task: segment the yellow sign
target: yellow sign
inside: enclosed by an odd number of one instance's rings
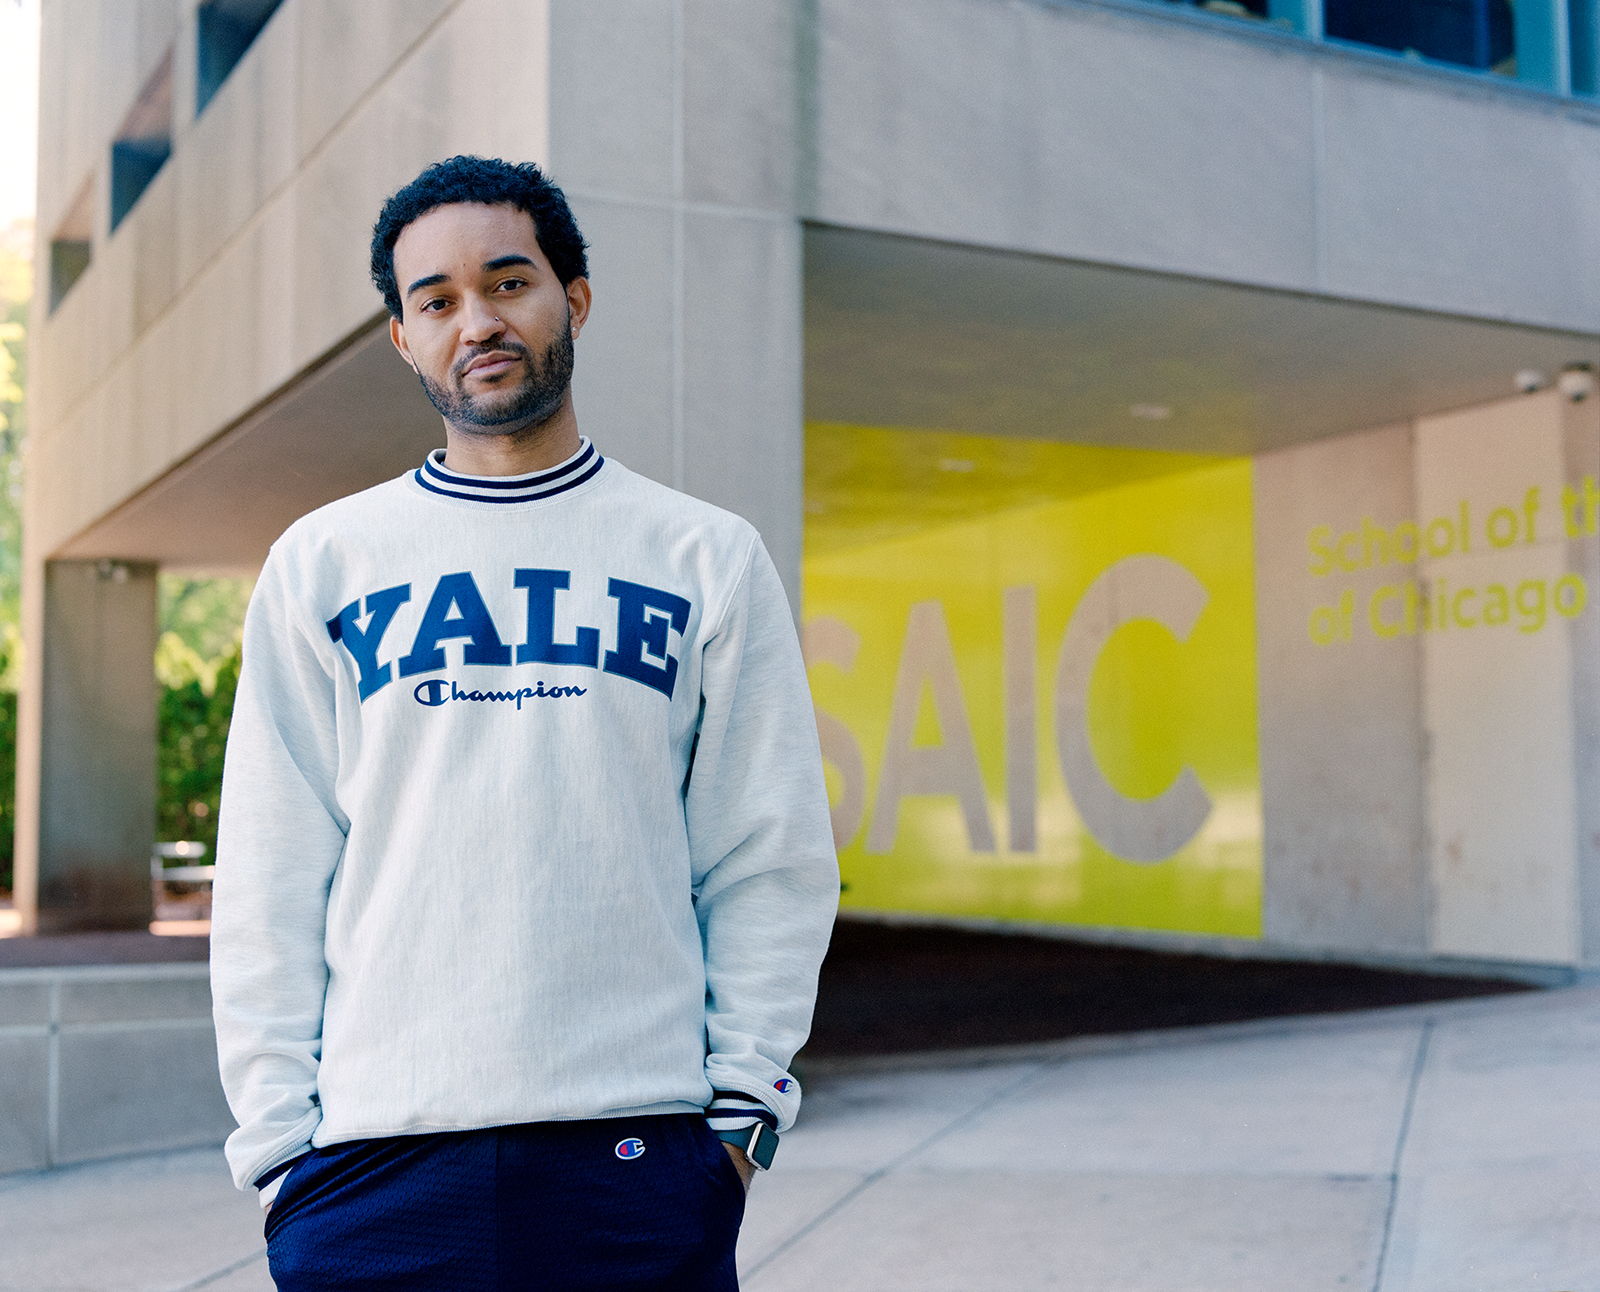
[[[1257,735],[1251,489],[1249,460],[877,428],[814,425],[808,428],[804,639],[830,785],[847,907],[1259,937],[1262,863]]]

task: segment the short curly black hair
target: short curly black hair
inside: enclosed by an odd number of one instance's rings
[[[386,201],[373,230],[370,254],[370,275],[393,318],[403,318],[402,299],[394,273],[393,250],[403,228],[437,207],[457,203],[510,204],[526,212],[533,220],[538,244],[563,286],[588,273],[585,243],[562,191],[531,162],[515,163],[464,154],[431,165]]]

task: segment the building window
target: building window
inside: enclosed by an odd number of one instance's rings
[[[1328,37],[1379,47],[1459,66],[1513,76],[1517,75],[1514,17],[1509,0],[1324,0],[1324,32]]]
[[[118,131],[111,148],[111,211],[110,228],[114,231],[134,205],[170,155],[172,140],[172,82],[173,54],[170,48],[159,66],[147,81]]]
[[[1276,15],[1268,12],[1272,7],[1268,0],[1167,0],[1168,3],[1176,3],[1200,9],[1207,12],[1248,19],[1265,19]]]
[[[85,179],[75,200],[53,235],[50,246],[49,281],[49,308],[52,313],[91,262],[93,222],[93,175]]]
[[[1572,0],[1569,6],[1569,30],[1571,69],[1571,89],[1578,94],[1593,96],[1600,92],[1600,6],[1593,0]]]
[[[1325,39],[1388,51],[1421,61],[1514,79],[1525,85],[1564,95],[1600,96],[1600,0],[1150,0],[1213,14],[1273,24],[1317,41]]]
[[[198,9],[198,40],[197,115],[204,109],[278,7],[280,0],[207,0]]]

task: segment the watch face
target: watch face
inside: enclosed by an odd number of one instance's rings
[[[774,1159],[779,1139],[778,1135],[770,1130],[764,1123],[759,1123],[757,1132],[753,1137],[747,1154],[752,1162],[763,1170],[769,1169]]]

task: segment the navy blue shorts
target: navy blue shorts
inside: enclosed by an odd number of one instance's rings
[[[280,1292],[320,1290],[494,1292],[529,1289],[646,1289],[736,1292],[735,1246],[744,1207],[744,1188],[732,1161],[701,1115],[684,1114],[520,1125],[465,1132],[382,1138],[344,1143],[309,1152],[290,1169],[266,1218],[269,1266]]]

